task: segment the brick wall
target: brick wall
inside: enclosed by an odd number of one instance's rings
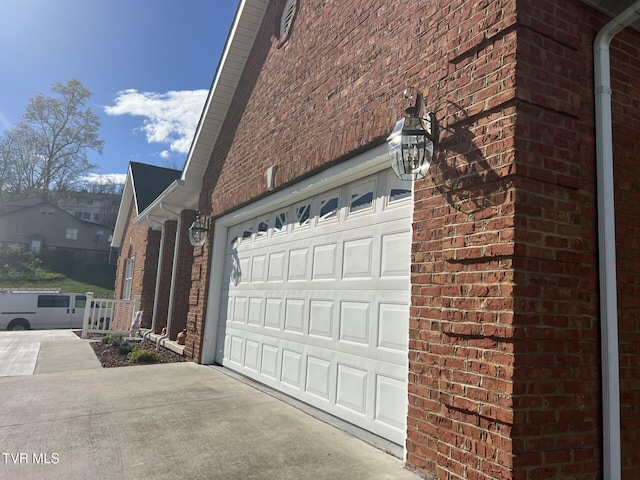
[[[169,302],[171,288],[173,261],[175,246],[175,240],[177,221],[165,221],[163,236],[164,234],[163,251],[161,257],[162,265],[161,263],[162,273],[158,290],[158,295],[156,309],[156,320],[154,332],[161,333],[162,329],[167,326]]]
[[[205,322],[205,314],[207,306],[207,296],[209,285],[210,273],[208,267],[210,264],[210,254],[212,247],[213,234],[212,236],[213,223],[210,227],[210,233],[205,244],[201,247],[193,247],[193,261],[191,264],[191,269],[187,272],[190,276],[189,280],[191,284],[191,288],[189,292],[188,303],[189,307],[186,324],[187,334],[185,341],[185,356],[195,361],[200,361],[201,357],[203,337]],[[195,212],[191,212],[191,223],[195,217]]]
[[[381,1],[328,2],[317,0],[302,1],[289,40],[280,47],[274,35],[284,0],[272,1],[207,169],[200,205],[208,216],[220,215],[267,194],[264,176],[267,167],[277,164],[276,189],[383,142],[404,108],[401,92],[406,86],[417,85],[441,122],[441,142],[428,179],[416,183],[411,285],[407,465],[425,476],[442,479],[482,479],[597,478],[601,475],[599,351],[595,181],[593,133],[592,41],[605,18],[577,0],[555,2]],[[620,96],[615,99],[620,128],[617,139],[620,242],[622,327],[623,449],[626,478],[634,478],[638,466],[638,297],[636,288],[638,215],[637,206],[638,86],[627,77],[631,55],[637,55],[637,33],[627,33],[613,43],[620,64],[612,64]],[[188,319],[187,356],[200,357],[211,249],[211,235],[207,245],[194,249]]]
[[[152,320],[156,277],[160,238],[161,233],[132,223],[137,214],[132,204],[129,213],[129,219],[124,233],[117,266],[114,298],[122,298],[126,259],[135,257],[133,278],[130,299],[140,295],[140,308],[143,312],[141,327],[150,328]]]
[[[640,394],[640,258],[638,254],[640,234],[640,174],[639,166],[640,134],[640,34],[627,28],[612,40],[611,72],[613,96],[612,113],[614,120],[613,130],[616,215],[616,230],[618,285],[618,302],[620,353],[621,422],[623,479],[628,480],[640,478]]]
[[[524,101],[519,107],[517,144],[519,173],[526,177],[518,183],[517,223],[523,226],[518,231],[517,239],[524,257],[519,260],[515,319],[523,343],[516,356],[514,409],[518,422],[513,434],[518,478],[592,478],[601,468],[601,419],[599,290],[598,286],[593,84],[593,39],[608,18],[577,1],[559,5],[542,2],[523,5],[519,12],[523,27],[518,34],[518,97]],[[627,161],[638,149],[640,81],[630,73],[640,69],[637,32],[625,31],[612,42],[612,74],[618,245],[621,385],[623,478],[637,478],[640,473],[640,460],[637,450],[640,428],[638,402],[638,299],[631,280],[637,269],[637,242],[624,239],[637,238],[639,218],[635,207],[637,196],[630,185],[638,176],[638,168]]]
[[[174,293],[171,328],[169,333],[172,340],[176,339],[178,333],[187,327],[187,319],[189,308],[189,301],[194,247],[190,243],[188,237],[188,228],[192,224],[195,217],[195,212],[186,210],[182,212],[181,227],[179,243],[179,249]]]

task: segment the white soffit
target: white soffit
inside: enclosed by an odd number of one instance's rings
[[[122,237],[124,234],[129,218],[129,210],[132,203],[136,202],[133,186],[133,179],[130,166],[129,165],[121,199],[112,237],[111,247],[118,248],[122,245]]]
[[[201,189],[204,174],[230,105],[262,21],[269,2],[268,0],[243,0],[240,4],[228,39],[202,114],[182,175],[182,179],[187,187]]]
[[[637,0],[582,0],[582,2],[592,6],[601,11],[608,13],[612,17],[617,16],[633,4]],[[640,20],[637,20],[631,24],[632,27],[640,31]]]
[[[133,223],[137,225],[146,226],[156,230],[160,228],[160,224],[168,220],[175,220],[178,214],[183,210],[196,210],[199,197],[199,190],[187,187],[182,180],[176,180],[142,212],[134,219]]]

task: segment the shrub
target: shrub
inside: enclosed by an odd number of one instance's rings
[[[127,355],[134,349],[134,345],[130,342],[126,341],[116,346],[116,351],[121,355]]]
[[[103,344],[110,344],[116,347],[126,342],[123,335],[117,334],[104,334],[101,340]]]
[[[135,348],[129,353],[127,357],[129,365],[134,365],[148,363],[153,363],[158,360],[158,356],[156,352],[152,350],[141,348]]]

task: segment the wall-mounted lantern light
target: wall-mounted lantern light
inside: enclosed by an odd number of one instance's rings
[[[206,241],[208,232],[208,219],[201,217],[200,211],[197,211],[195,220],[191,226],[188,231],[189,240],[192,246],[203,246]]]
[[[434,113],[429,112],[426,117],[421,117],[421,111],[424,105],[422,93],[417,89],[412,87],[404,91],[404,98],[415,99],[415,103],[405,108],[405,117],[397,121],[395,126],[387,140],[389,144],[389,156],[392,168],[397,177],[403,180],[416,180],[424,178],[431,162],[438,138],[438,123]]]

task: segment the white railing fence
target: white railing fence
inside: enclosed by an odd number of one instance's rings
[[[93,292],[86,292],[87,300],[85,311],[82,332],[82,338],[88,338],[89,333],[99,333],[97,334],[110,333],[129,334],[132,330],[132,323],[139,306],[140,300],[138,296],[131,300],[99,298],[94,298]]]

